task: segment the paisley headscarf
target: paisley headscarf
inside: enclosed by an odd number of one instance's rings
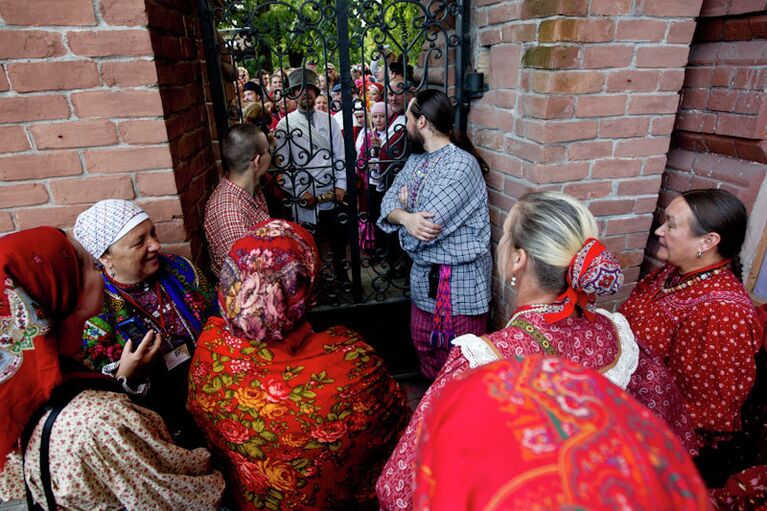
[[[611,295],[620,290],[624,277],[619,260],[598,240],[594,238],[588,238],[582,247],[573,257],[567,269],[566,277],[567,289],[556,300],[565,303],[562,311],[545,314],[545,318],[548,322],[552,323],[568,317],[574,313],[576,305],[582,310],[585,317],[590,320],[594,319],[593,305],[597,295]]]
[[[76,252],[64,233],[51,227],[39,227],[0,237],[0,283],[2,287],[0,298],[0,408],[0,469],[35,410],[49,399],[52,390],[62,379],[58,355],[72,355],[80,349],[82,341],[81,333],[62,329],[63,322],[77,307],[81,284],[81,271]]]
[[[319,265],[318,249],[310,233],[295,223],[277,219],[273,219],[258,224],[233,245],[222,267],[218,289],[218,297],[222,315],[231,333],[239,337],[268,342],[281,340],[300,320],[312,303]]]
[[[532,356],[521,359],[495,362],[468,373],[445,388],[426,423],[418,445],[416,485],[414,510],[493,509],[534,511],[552,509],[579,509],[604,510],[625,509],[710,510],[706,489],[689,455],[664,422],[622,390],[594,371],[568,360],[554,357]]]

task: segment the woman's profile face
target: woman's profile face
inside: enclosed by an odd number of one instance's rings
[[[161,247],[154,225],[151,220],[147,219],[132,229],[119,240],[111,245],[107,251],[100,259],[108,272],[113,272],[116,281],[126,284],[130,284],[140,282],[156,273],[160,268],[159,252]]]
[[[667,207],[664,213],[664,223],[654,232],[658,236],[659,248],[657,256],[660,260],[665,261],[683,271],[695,266],[698,250],[701,246],[703,236],[696,236],[690,227],[693,221],[693,213],[683,197],[676,197]]]

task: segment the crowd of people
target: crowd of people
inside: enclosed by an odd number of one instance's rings
[[[305,318],[317,294],[322,266],[317,242],[329,238],[337,256],[346,241],[337,231],[348,185],[340,127],[322,106],[316,72],[302,68],[276,78],[297,104],[274,124],[245,123],[232,127],[221,142],[226,173],[207,203],[204,225],[216,287],[188,258],[163,253],[152,219],[134,202],[112,199],[99,201],[78,216],[71,234],[45,226],[0,237],[0,399],[0,499],[21,499],[45,509],[521,509],[757,509],[767,496],[763,324],[741,281],[739,258],[747,226],[746,208],[724,189],[690,190],[672,200],[656,233],[664,266],[644,277],[616,312],[595,308],[596,297],[614,295],[624,283],[620,263],[599,239],[598,224],[584,203],[557,191],[527,193],[507,213],[494,261],[500,279],[514,291],[514,311],[500,331],[487,332],[493,259],[484,162],[470,142],[453,128],[453,106],[444,92],[428,89],[370,105],[371,129],[361,130],[354,151],[367,170],[354,185],[367,191],[360,242],[374,248],[378,236],[393,235],[411,260],[411,336],[429,388],[411,415],[406,394],[362,336],[341,324],[318,333]],[[292,219],[276,218],[260,185],[269,168],[294,168],[290,178],[276,178],[284,191],[301,198],[285,211]],[[380,180],[392,155],[404,156],[403,135],[410,153],[403,167],[385,183]],[[333,271],[343,272],[343,262],[334,256]],[[295,168],[313,177],[313,183],[303,182]]]

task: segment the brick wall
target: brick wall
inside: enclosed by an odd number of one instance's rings
[[[668,165],[663,177],[663,186],[659,201],[659,212],[678,192],[693,188],[718,187],[728,189],[741,198],[751,213],[751,228],[760,232],[764,231],[765,212],[753,210],[759,192],[764,190],[767,173],[767,46],[767,1],[733,0],[728,2],[705,0],[695,34],[683,88],[681,105],[673,133]],[[658,263],[652,257],[657,251],[656,239],[652,236],[648,245],[647,269]],[[750,248],[744,251],[746,271],[754,255]]]
[[[701,0],[519,0],[513,1],[475,0],[476,10],[473,20],[476,42],[489,56],[484,70],[489,79],[490,90],[480,102],[473,103],[470,118],[471,135],[493,168],[488,180],[494,243],[499,240],[503,219],[518,197],[530,190],[559,190],[584,200],[600,223],[601,235],[608,247],[620,256],[626,276],[626,285],[616,300],[622,301],[638,278],[664,168],[695,23],[694,18],[700,13]],[[509,317],[510,290],[496,277],[494,282],[495,324],[499,324]]]
[[[209,149],[201,145],[208,122],[200,94],[193,89],[201,89],[201,66],[196,45],[196,24],[189,6],[195,2],[128,0],[39,0],[35,2],[0,1],[0,19],[5,24],[0,31],[0,233],[46,224],[69,229],[77,215],[95,201],[106,198],[136,199],[151,215],[167,250],[187,254],[199,250],[199,243],[189,244],[190,235],[199,236],[199,200],[209,186],[205,177],[216,172]]]

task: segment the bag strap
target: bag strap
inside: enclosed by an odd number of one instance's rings
[[[517,318],[510,322],[510,326],[516,327],[524,331],[536,341],[544,352],[548,355],[558,355],[558,351],[556,349],[540,330],[530,323],[522,319]]]

